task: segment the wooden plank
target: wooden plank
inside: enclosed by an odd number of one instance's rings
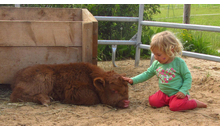
[[[97,64],[97,59],[98,43],[98,22],[92,14],[86,9],[82,9],[82,20],[84,21],[93,22],[93,39],[92,37],[93,42],[92,45],[93,43],[92,50],[92,64],[98,65]]]
[[[65,8],[37,8],[25,7],[21,8],[7,7],[0,7],[0,20],[26,20],[31,21],[29,20],[46,21],[82,21],[82,11],[81,9]]]
[[[98,22],[92,14],[86,9],[82,9],[82,21],[87,22]]]
[[[37,64],[59,64],[64,63],[81,62],[82,57],[81,56],[82,51],[81,47],[0,47],[0,64],[1,62],[0,71],[0,84],[10,84],[15,73],[19,70],[28,66],[34,65]]]
[[[97,65],[97,60],[98,46],[98,22],[93,22],[93,47],[92,51],[93,49],[92,54],[93,52],[92,57],[92,64]]]
[[[81,29],[82,31],[82,22],[43,22],[13,21],[0,21],[0,28],[1,26],[0,33],[0,46],[81,46],[82,40]]]
[[[87,62],[92,63],[92,58],[93,52],[92,54],[93,46],[93,23],[91,22],[83,22],[82,27],[82,60],[83,62]]]

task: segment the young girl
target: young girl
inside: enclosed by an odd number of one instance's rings
[[[158,107],[169,106],[170,110],[175,111],[179,111],[188,110],[196,108],[206,108],[207,106],[206,104],[200,101],[193,99],[189,101],[189,89],[191,88],[192,80],[191,74],[184,60],[180,58],[182,50],[182,45],[178,39],[176,38],[174,34],[168,31],[164,31],[153,36],[150,45],[151,45],[150,49],[154,55],[155,60],[151,66],[146,71],[139,75],[135,77],[131,78],[123,77],[126,81],[133,85],[138,83],[143,82],[149,79],[155,75],[159,78],[159,86],[160,90],[154,94],[149,97],[149,104],[153,107],[160,108]]]

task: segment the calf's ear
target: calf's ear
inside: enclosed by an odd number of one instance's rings
[[[93,84],[96,88],[97,89],[100,91],[104,91],[103,88],[105,86],[105,82],[104,78],[100,77],[98,77],[93,80]]]
[[[125,72],[124,74],[121,74],[121,76],[125,77],[126,76]]]

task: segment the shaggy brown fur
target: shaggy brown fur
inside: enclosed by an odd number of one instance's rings
[[[87,63],[73,63],[69,64],[49,65],[39,65],[28,67],[18,71],[11,86],[13,91],[9,99],[13,102],[17,102],[21,101],[28,102],[35,102],[40,103],[47,106],[50,102],[51,99],[63,102],[64,103],[82,105],[92,105],[101,103],[109,105],[116,107],[126,108],[129,104],[128,97],[128,87],[127,82],[123,80],[121,75],[118,74],[113,71],[106,72],[100,68],[94,65]]]

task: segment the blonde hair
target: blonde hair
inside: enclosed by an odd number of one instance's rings
[[[150,45],[150,49],[152,52],[155,48],[158,49],[163,52],[167,55],[171,57],[174,57],[179,56],[179,58],[182,54],[183,47],[182,44],[176,37],[172,32],[168,31],[165,31],[158,33],[152,37]]]

